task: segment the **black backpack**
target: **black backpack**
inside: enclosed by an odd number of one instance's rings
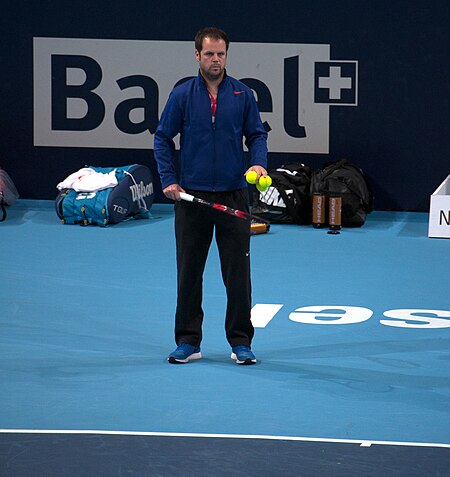
[[[307,224],[311,223],[311,205],[310,194],[311,172],[310,167],[298,162],[284,164],[279,169],[268,171],[273,183],[266,191],[262,192],[256,193],[253,202],[252,214],[268,220],[273,223],[284,224],[290,223],[301,224]]]
[[[1,211],[0,222],[4,221],[7,217],[6,206],[14,204],[19,197],[19,194],[12,180],[5,170],[0,167],[0,205]]]
[[[347,227],[361,227],[365,222],[367,214],[373,210],[373,195],[371,187],[365,175],[361,169],[355,165],[344,159],[339,161],[325,164],[325,168],[314,171],[311,178],[311,196],[315,193],[319,193],[323,195],[336,195],[342,197],[342,226]]]

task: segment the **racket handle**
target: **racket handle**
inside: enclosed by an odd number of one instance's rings
[[[190,194],[188,194],[184,192],[180,192],[180,199],[183,200],[191,202],[195,201],[194,200],[194,196]]]

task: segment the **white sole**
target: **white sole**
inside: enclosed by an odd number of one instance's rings
[[[241,361],[237,359],[237,355],[235,353],[231,353],[231,359],[235,360],[237,364],[253,364],[257,362],[257,361],[258,360],[254,359],[249,360]]]
[[[202,355],[201,356],[201,352],[197,352],[199,353],[194,353],[192,354],[187,358],[183,360],[182,360],[171,357],[168,358],[168,361],[172,363],[183,363],[181,364],[187,363],[192,360],[194,360],[201,359]]]

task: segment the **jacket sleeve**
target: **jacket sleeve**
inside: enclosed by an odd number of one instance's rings
[[[253,93],[250,89],[247,93],[247,106],[245,115],[243,132],[245,137],[245,144],[250,153],[250,165],[260,165],[267,169],[267,134],[262,123],[256,101],[254,97]]]
[[[175,144],[173,139],[177,134],[181,132],[182,118],[182,113],[176,97],[172,92],[169,97],[166,105],[164,109],[154,136],[154,155],[157,165],[162,187],[164,189],[172,184],[178,183],[175,161]]]

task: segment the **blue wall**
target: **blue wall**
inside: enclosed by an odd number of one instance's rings
[[[302,1],[271,2],[266,0],[241,2],[183,2],[109,1],[45,0],[37,2],[19,0],[3,7],[0,32],[0,45],[2,80],[0,100],[0,164],[10,173],[23,198],[54,199],[56,191],[55,185],[70,173],[86,164],[117,165],[136,163],[150,164],[156,176],[152,150],[45,147],[33,147],[33,37],[142,39],[147,40],[191,40],[198,29],[208,25],[216,25],[226,30],[233,42],[331,44],[332,58],[357,59],[359,67],[359,99],[357,107],[332,107],[330,111],[330,154],[269,153],[270,166],[275,167],[287,161],[301,161],[315,168],[330,160],[346,158],[359,165],[371,179],[375,193],[375,208],[382,210],[428,210],[430,195],[450,171],[450,57],[448,25],[450,17],[449,1],[444,0]],[[158,184],[155,200],[163,200]]]

